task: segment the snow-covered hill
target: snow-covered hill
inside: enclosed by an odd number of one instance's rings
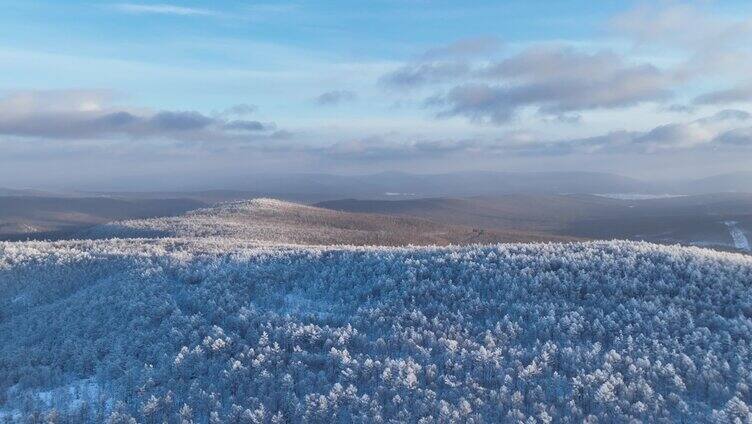
[[[640,421],[729,422],[749,420],[752,391],[752,257],[706,250],[626,242],[512,245],[454,248],[273,247],[235,238],[192,238],[0,243],[0,412],[8,417],[66,418],[71,422],[264,422],[616,422]]]
[[[230,202],[207,208],[191,211],[180,216],[115,222],[97,226],[81,234],[83,238],[104,239],[108,238],[167,237],[238,239],[274,244],[331,245],[343,244],[352,245],[431,245],[566,240],[566,237],[546,236],[528,232],[475,230],[469,227],[437,223],[419,218],[343,212],[277,200],[260,198],[246,201]]]

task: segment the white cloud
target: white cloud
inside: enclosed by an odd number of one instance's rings
[[[56,91],[19,91],[0,98],[0,134],[9,136],[66,140],[99,138],[106,139],[125,137],[148,139],[167,138],[179,141],[195,141],[238,142],[256,140],[276,129],[276,125],[241,119],[231,119],[227,116],[210,117],[195,111],[175,111],[165,110],[155,111],[119,107],[111,103],[111,93],[93,90],[60,90]],[[248,107],[241,107],[242,112]]]
[[[575,112],[598,109],[620,108],[653,101],[662,101],[670,96],[674,80],[663,71],[649,64],[634,64],[614,52],[604,51],[593,53],[582,52],[567,46],[542,46],[527,49],[517,54],[474,70],[465,82],[453,87],[445,93],[430,98],[428,104],[439,109],[439,116],[463,116],[476,121],[503,124],[515,117],[521,108],[531,107],[543,115],[560,116]]]
[[[206,9],[188,7],[165,4],[147,4],[121,3],[113,6],[114,8],[123,12],[137,14],[154,14],[167,15],[190,16],[208,16],[217,15],[217,12]]]
[[[614,17],[611,21],[611,26],[616,32],[633,40],[638,47],[655,49],[666,55],[666,49],[673,49],[687,54],[684,63],[676,69],[677,73],[687,77],[702,75],[709,75],[717,77],[721,73],[744,78],[752,69],[752,19],[742,13],[734,15],[724,15],[713,12],[696,4],[664,4],[639,7]]]

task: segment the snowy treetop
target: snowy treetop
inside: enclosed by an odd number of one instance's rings
[[[623,422],[627,421],[744,422],[752,413],[752,257],[701,249],[628,242],[605,242],[409,248],[283,246],[240,239],[205,237],[0,243],[0,383],[0,414],[13,420],[31,416],[57,414],[72,422],[387,422]]]

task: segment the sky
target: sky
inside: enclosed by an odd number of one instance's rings
[[[3,0],[0,18],[0,186],[48,188],[216,188],[216,182],[266,173],[310,172],[361,174],[395,171],[430,173],[479,170],[512,171],[607,171],[645,179],[678,179],[752,170],[752,4],[746,1],[648,2],[610,1],[487,1],[467,2],[419,0],[250,2],[246,1],[65,1]]]

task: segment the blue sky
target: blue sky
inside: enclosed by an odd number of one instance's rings
[[[363,173],[393,170],[424,172],[467,170],[594,170],[655,178],[677,178],[747,170],[752,156],[752,82],[752,7],[746,2],[716,1],[684,2],[561,1],[456,2],[423,0],[295,2],[37,1],[5,1],[0,19],[0,150],[1,185],[82,185],[127,179],[137,174],[201,181],[221,173],[236,175],[253,172],[320,172]]]

